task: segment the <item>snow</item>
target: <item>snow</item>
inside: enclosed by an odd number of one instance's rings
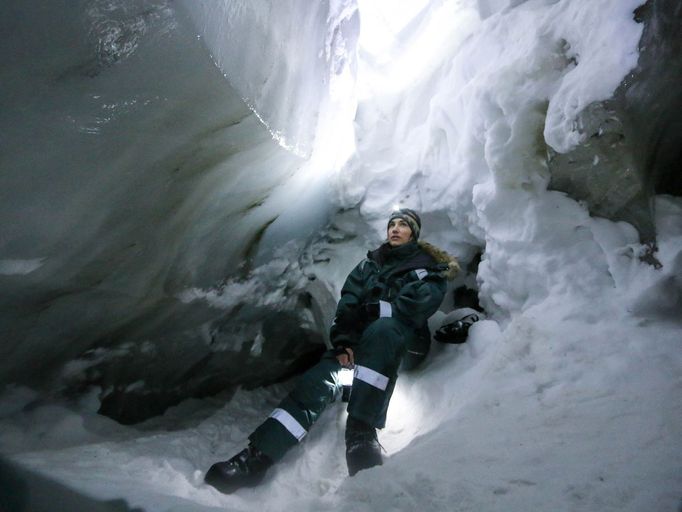
[[[248,59],[239,61],[240,83],[233,84],[288,145],[320,165],[320,175],[332,169],[333,199],[342,212],[332,219],[336,230],[306,248],[329,257],[302,268],[291,255],[297,246],[278,248],[296,220],[321,210],[323,179],[310,188],[311,174],[299,173],[284,193],[298,198],[264,236],[265,248],[255,259],[261,263],[246,280],[231,280],[216,289],[191,288],[179,295],[184,302],[200,300],[227,311],[250,295],[259,304],[287,304],[287,288],[304,286],[307,275],[315,275],[336,294],[345,275],[368,247],[380,240],[387,212],[395,202],[423,211],[424,236],[468,262],[479,249],[484,251],[476,278],[487,318],[471,326],[469,342],[461,346],[436,345],[422,368],[400,377],[380,440],[387,450],[385,465],[347,478],[343,440],[344,408],[334,403],[302,443],[269,473],[261,487],[225,496],[202,484],[205,469],[243,449],[248,434],[268,415],[292,383],[183,403],[142,424],[125,427],[96,414],[99,388],[73,403],[50,400],[22,387],[8,387],[0,397],[0,454],[99,499],[121,498],[148,511],[260,510],[599,511],[675,510],[682,496],[682,317],[682,198],[658,196],[655,204],[660,270],[643,263],[637,232],[629,224],[591,217],[584,205],[559,192],[546,190],[549,174],[542,157],[548,146],[565,152],[581,140],[574,121],[589,103],[608,98],[636,62],[641,28],[631,19],[638,0],[490,2],[461,0],[414,7],[414,21],[386,17],[381,40],[357,39],[361,49],[355,62],[354,2],[325,2],[326,12],[310,11],[306,28],[287,46],[263,31],[271,23],[280,29],[303,10],[302,3],[288,2],[291,12],[266,2],[200,4],[195,16],[207,22],[207,43],[220,67],[237,58],[228,43],[255,26]],[[290,118],[281,98],[297,86],[254,85],[276,63],[279,50],[297,66],[276,68],[276,75],[305,86]],[[331,121],[337,119],[340,133],[355,132],[354,154],[324,159],[324,149],[333,146]],[[402,65],[412,70],[417,65],[408,47],[437,48],[409,80],[383,87]],[[234,31],[220,47],[221,17],[209,8],[232,10]],[[32,271],[26,260],[0,266],[14,274]],[[269,48],[262,67],[251,62],[259,43]],[[458,30],[444,39],[442,21],[449,19]],[[318,55],[294,58],[309,43]],[[435,45],[426,40],[438,25]],[[301,198],[305,190],[314,190],[315,198]],[[357,105],[355,119],[347,114]]]
[[[495,321],[483,320],[471,327],[470,340],[463,346],[435,346],[424,368],[400,378],[381,440],[388,453],[384,467],[347,479],[343,454],[343,406],[333,404],[301,446],[293,449],[257,491],[247,489],[226,497],[201,484],[204,469],[217,460],[226,459],[243,447],[246,437],[286,392],[285,385],[250,392],[240,391],[226,404],[227,397],[187,401],[160,417],[134,427],[123,427],[94,413],[86,400],[78,406],[40,404],[28,390],[18,388],[3,396],[2,451],[23,464],[100,498],[125,497],[130,504],[150,510],[207,510],[212,506],[230,510],[281,510],[283,504],[303,510],[374,510],[382,506],[392,510],[587,510],[670,510],[678,500],[681,408],[678,399],[682,361],[679,355],[679,324],[643,322],[606,303],[590,315],[557,315],[557,307],[537,306],[516,317],[502,332]]]
[[[58,405],[44,402],[28,389],[12,388],[2,396],[0,450],[22,464],[99,498],[125,497],[129,504],[151,510],[210,510],[212,506],[230,510],[281,510],[283,505],[304,510],[464,510],[592,510],[609,511],[672,510],[679,498],[682,406],[679,399],[681,368],[679,316],[653,320],[632,305],[642,299],[643,278],[653,286],[678,277],[682,232],[678,221],[682,207],[681,200],[663,196],[658,203],[662,272],[650,270],[627,254],[633,233],[626,226],[610,223],[609,240],[603,233],[601,243],[611,256],[609,264],[578,280],[577,289],[599,274],[620,276],[621,290],[598,281],[583,303],[558,301],[556,296],[524,307],[506,324],[484,319],[472,326],[469,341],[463,346],[436,345],[423,368],[400,377],[381,440],[388,453],[384,466],[348,479],[343,454],[344,407],[334,403],[299,448],[294,448],[257,489],[224,496],[202,484],[203,471],[215,461],[228,458],[242,448],[250,431],[266,416],[288,389],[284,385],[234,395],[187,401],[160,417],[129,428],[95,414],[97,390],[79,403]],[[609,221],[598,220],[604,232]],[[553,293],[567,297],[566,289]]]

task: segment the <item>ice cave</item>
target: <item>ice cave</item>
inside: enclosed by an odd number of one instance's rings
[[[676,512],[682,508],[682,2],[667,0],[4,0],[0,5],[0,464],[0,511],[25,511],[457,511]],[[424,365],[399,377],[381,436],[385,463],[349,478],[344,461],[344,406],[331,405],[305,440],[272,469],[260,486],[225,495],[204,484],[206,468],[242,449],[248,435],[329,346],[329,328],[344,279],[357,263],[386,237],[386,218],[397,204],[421,212],[424,238],[458,258],[462,269],[429,322],[432,332],[463,309],[477,307],[481,315],[462,345],[433,344]]]

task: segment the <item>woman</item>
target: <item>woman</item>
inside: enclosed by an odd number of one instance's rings
[[[343,367],[355,369],[353,386],[349,401],[345,438],[347,463],[350,476],[363,469],[382,464],[381,447],[378,443],[376,429],[385,427],[386,414],[400,365],[413,367],[425,357],[430,341],[426,320],[440,307],[446,288],[446,279],[454,277],[459,268],[455,259],[431,245],[420,241],[421,219],[412,209],[403,208],[392,213],[387,226],[387,241],[356,266],[345,281],[330,334],[334,349],[327,352],[318,364],[302,375],[294,389],[249,437],[250,445],[230,460],[213,464],[204,480],[222,492],[229,493],[239,488],[255,486],[262,480],[268,468],[281,459],[288,450],[302,440],[324,409],[340,392],[339,372]]]

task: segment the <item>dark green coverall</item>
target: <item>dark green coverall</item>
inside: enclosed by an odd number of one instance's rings
[[[386,244],[368,253],[367,258],[357,265],[345,281],[330,334],[334,347],[349,347],[354,351],[355,367],[353,386],[348,406],[349,415],[377,428],[384,428],[389,403],[396,381],[399,367],[407,352],[410,368],[426,356],[430,342],[426,320],[440,307],[446,288],[447,262],[439,261],[415,241],[394,248]],[[275,462],[302,439],[329,403],[339,396],[341,389],[338,376],[342,367],[331,349],[322,358],[320,362],[301,376],[295,388],[249,437],[251,443]]]

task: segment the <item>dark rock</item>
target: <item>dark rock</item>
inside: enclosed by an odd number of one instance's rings
[[[592,214],[631,223],[639,230],[641,242],[649,244],[652,248],[647,257],[653,264],[657,263],[653,254],[656,236],[654,223],[653,194],[682,195],[682,175],[678,172],[682,161],[682,92],[679,86],[682,81],[682,4],[674,0],[650,0],[633,14],[638,22],[645,23],[639,46],[640,54],[638,65],[625,79],[612,99],[590,105],[579,116],[578,123],[580,130],[585,136],[585,142],[568,153],[559,154],[549,149],[548,160],[551,175],[550,188],[566,192],[573,198],[584,201]]]

